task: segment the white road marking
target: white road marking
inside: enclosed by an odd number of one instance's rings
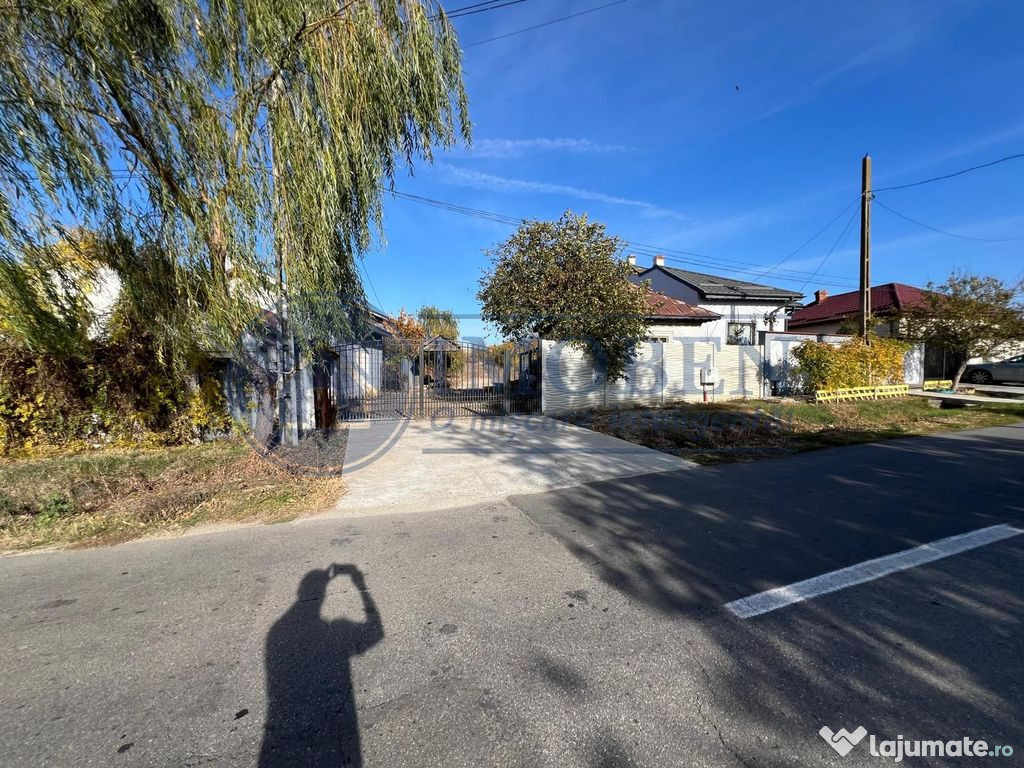
[[[884,556],[782,587],[769,590],[728,603],[724,606],[738,617],[748,619],[786,606],[880,578],[884,576],[1022,534],[1024,530],[1001,524],[943,539],[890,555]]]

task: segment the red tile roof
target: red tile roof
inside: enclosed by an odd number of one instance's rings
[[[648,307],[648,320],[693,320],[702,322],[720,319],[721,315],[658,292],[647,290],[644,297]]]
[[[789,319],[788,328],[798,328],[803,326],[840,320],[859,315],[860,309],[860,301],[859,290],[830,296],[795,311]],[[889,283],[872,287],[871,292],[871,300],[872,314],[878,316],[894,316],[923,301],[924,290],[916,287],[899,283]]]

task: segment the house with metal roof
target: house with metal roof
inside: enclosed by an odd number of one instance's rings
[[[630,279],[637,284],[650,281],[650,290],[718,316],[701,323],[698,327],[687,326],[672,333],[670,338],[685,338],[722,339],[722,343],[733,345],[757,345],[759,331],[786,331],[787,314],[797,306],[802,294],[798,291],[666,266],[664,257],[658,255],[647,270],[637,267]],[[634,257],[629,257],[632,265],[636,266]]]
[[[795,311],[789,320],[789,330],[820,334],[848,333],[854,332],[860,317],[860,293],[856,291],[833,295],[824,290],[817,290],[813,302]],[[899,318],[909,309],[924,301],[924,290],[913,286],[894,282],[871,287],[871,312],[876,321],[874,329],[878,336],[900,336]]]
[[[702,335],[700,329],[706,324],[716,322],[721,319],[721,315],[704,308],[680,300],[655,291],[647,290],[644,297],[647,307],[648,336],[646,341],[657,342],[668,342],[681,335],[693,337]]]

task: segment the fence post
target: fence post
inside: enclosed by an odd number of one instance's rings
[[[425,410],[424,405],[425,375],[425,357],[424,352],[425,342],[421,340],[419,347],[419,365],[420,377],[419,400],[419,417],[423,419]]]
[[[540,392],[540,413],[544,414],[546,409],[545,394],[545,389],[543,381],[545,366],[545,359],[543,341],[538,334],[537,343],[537,351],[538,369],[537,373],[538,379],[536,385]]]
[[[665,399],[665,392],[667,380],[666,379],[666,363],[665,359],[666,349],[666,342],[660,342],[661,352],[661,391],[660,396],[661,404],[664,405]]]
[[[507,416],[511,413],[511,395],[510,391],[511,381],[511,360],[512,350],[506,346],[504,350],[504,372],[503,383],[504,411]]]

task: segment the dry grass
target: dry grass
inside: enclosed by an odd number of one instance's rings
[[[25,549],[44,546],[85,546],[113,543],[156,533],[180,531],[204,523],[254,521],[281,522],[325,509],[339,498],[343,487],[337,476],[313,477],[291,474],[254,454],[244,442],[224,442],[192,446],[152,449],[94,451],[82,454],[0,462],[0,550]]]
[[[673,404],[658,408],[583,411],[561,417],[571,423],[704,464],[755,460],[828,447],[945,431],[1003,425],[1024,420],[1024,407],[993,404],[967,408],[938,409],[919,397],[832,404],[817,404],[793,400],[776,402],[750,400],[713,404]]]

